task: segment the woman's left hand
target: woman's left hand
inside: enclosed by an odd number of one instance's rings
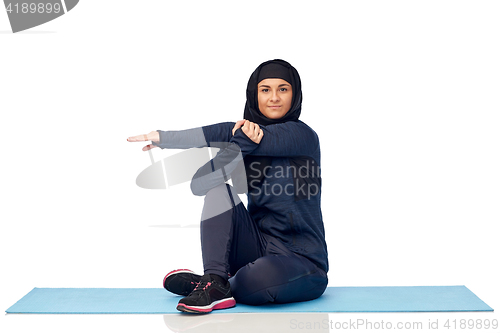
[[[263,129],[260,129],[259,125],[254,123],[247,120],[240,120],[239,122],[238,120],[232,130],[233,136],[237,129],[241,127],[241,128],[245,135],[251,139],[255,143],[259,144],[264,134],[262,130]]]

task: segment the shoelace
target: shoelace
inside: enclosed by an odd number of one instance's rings
[[[201,281],[199,282],[198,282],[194,290],[193,289],[193,293],[197,292],[201,292],[207,289],[212,283],[212,282],[205,281]]]

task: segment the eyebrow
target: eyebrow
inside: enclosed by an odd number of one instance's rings
[[[291,86],[288,84],[281,84],[277,87],[279,88],[280,87],[287,86]],[[272,88],[270,86],[266,85],[260,85],[259,88],[262,87]]]

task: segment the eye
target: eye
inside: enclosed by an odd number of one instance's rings
[[[279,90],[283,92],[289,91],[288,90],[288,89],[283,87]]]
[[[261,90],[263,93],[267,93],[269,90],[270,89],[264,88]]]

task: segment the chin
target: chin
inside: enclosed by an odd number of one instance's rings
[[[270,119],[274,119],[274,120],[282,118],[285,114],[280,114],[270,113],[266,115],[265,116]]]

